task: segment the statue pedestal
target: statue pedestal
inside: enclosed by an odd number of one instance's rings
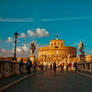
[[[32,62],[33,65],[35,58],[35,57],[36,56],[33,55],[29,56],[29,57]]]
[[[80,59],[80,62],[85,62],[85,55],[79,55]]]

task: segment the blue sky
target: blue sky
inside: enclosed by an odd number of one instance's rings
[[[23,32],[26,36],[26,38],[20,38],[18,43],[17,45],[18,47],[24,45],[22,44],[27,44],[31,42],[32,40],[36,41],[37,45],[48,45],[50,40],[56,38],[56,34],[60,34],[59,38],[64,40],[65,45],[68,46],[72,46],[79,47],[77,46],[81,39],[83,41],[85,48],[85,50],[87,54],[91,54],[92,52],[92,44],[91,40],[92,34],[92,0],[0,0],[0,48],[5,48],[3,49],[9,50],[13,48],[13,44],[8,42],[7,43],[8,37],[14,38],[13,36],[16,31],[19,33],[19,37]],[[29,30],[36,33],[37,28],[41,29],[40,30],[44,29],[46,33],[47,31],[48,33],[48,35],[44,34],[41,36],[35,35],[37,36],[29,36],[28,31]]]

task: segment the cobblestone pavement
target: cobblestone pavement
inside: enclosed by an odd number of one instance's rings
[[[10,88],[3,92],[92,92],[92,79],[86,78],[88,77],[81,76],[76,73],[70,72],[63,72],[57,71],[56,74],[52,71],[48,71],[38,74],[34,74],[36,75],[25,80]]]

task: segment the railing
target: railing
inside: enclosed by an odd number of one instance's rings
[[[4,77],[8,77],[12,75],[20,74],[21,73],[25,73],[26,71],[26,64],[22,64],[20,67],[18,62],[8,61],[0,61],[0,79]]]
[[[92,62],[85,62],[81,63],[78,63],[77,65],[80,70],[80,71],[87,72],[92,72]]]

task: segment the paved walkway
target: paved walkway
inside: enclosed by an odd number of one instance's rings
[[[37,74],[35,74],[35,76],[25,79],[27,80],[22,81],[16,85],[10,88],[3,92],[92,92],[92,79],[85,77],[75,73],[69,72],[63,72],[63,73],[58,71],[55,75],[55,73],[51,71],[48,71],[43,73]]]
[[[9,84],[23,77],[27,75],[28,74],[20,74],[18,75],[14,75],[10,77],[0,80],[0,88]]]

